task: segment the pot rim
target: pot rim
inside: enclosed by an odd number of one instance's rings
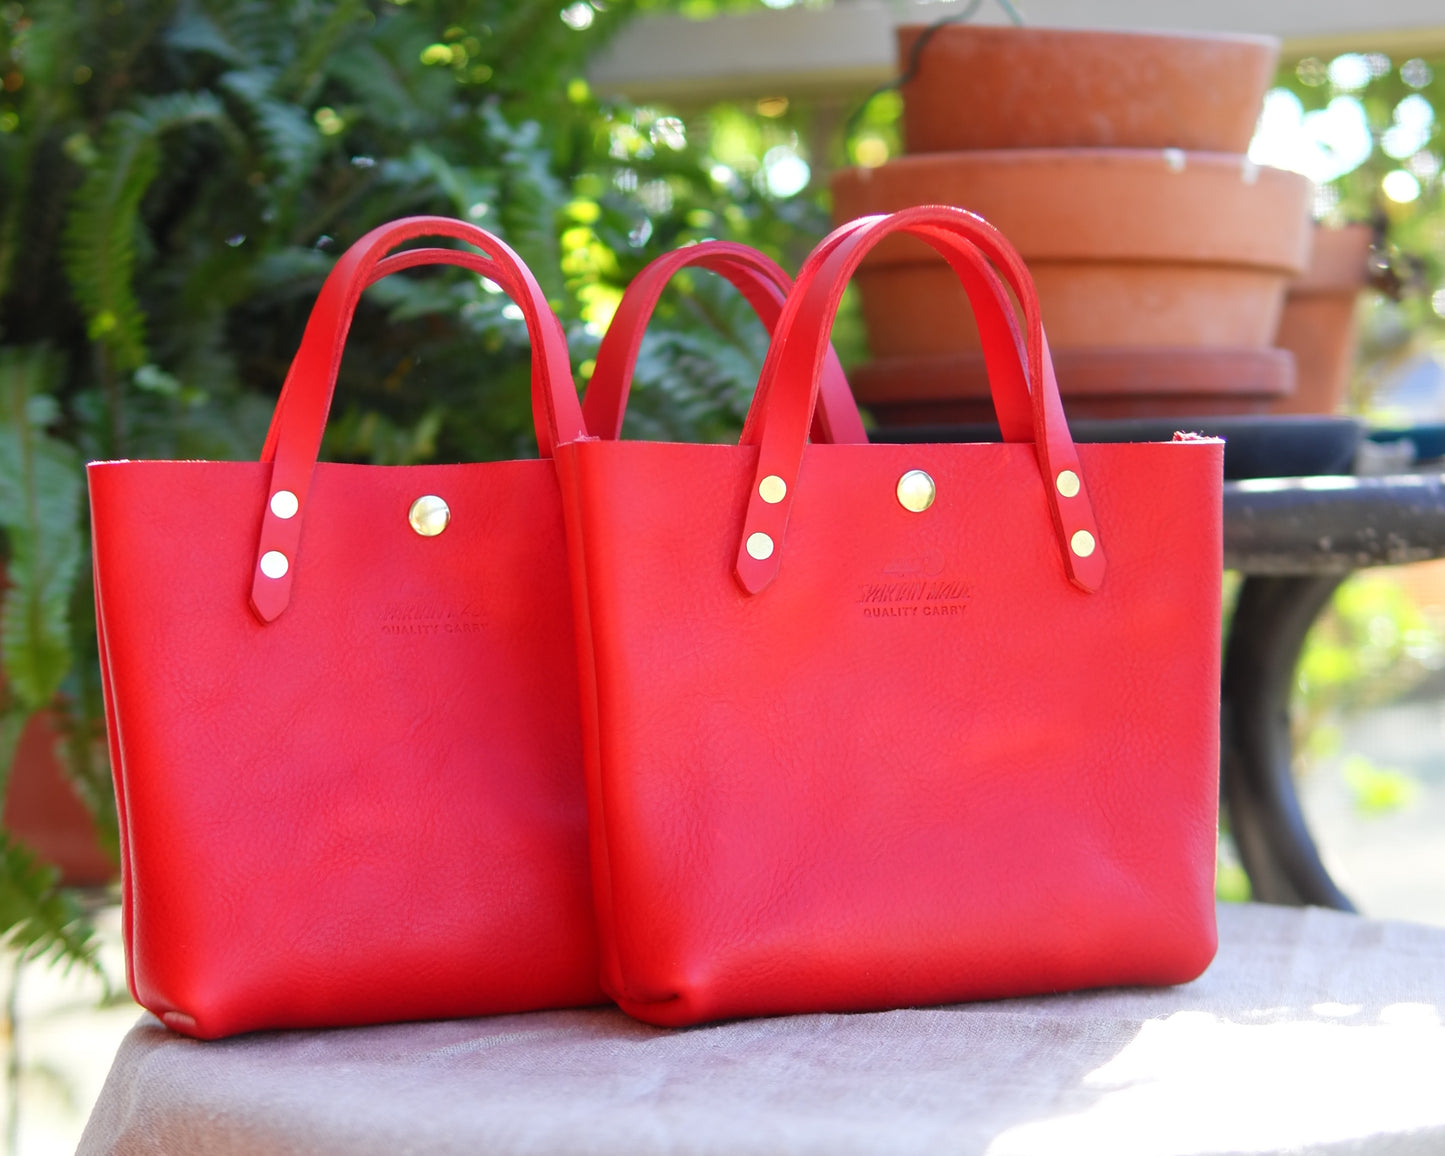
[[[939,26],[935,34],[955,38],[962,36],[999,36],[1019,40],[1064,37],[1102,40],[1106,38],[1131,39],[1142,42],[1216,43],[1281,50],[1281,38],[1262,33],[1226,32],[1162,29],[1126,29],[1048,25],[974,24],[959,23]],[[895,25],[895,32],[900,41],[906,36],[914,36],[933,26],[927,23],[910,23]]]
[[[1252,163],[1245,154],[1158,149],[1069,149],[970,150],[902,156],[874,169],[859,167],[838,170],[832,177],[834,221],[926,203],[951,203],[975,210],[1003,230],[1027,260],[1124,260],[1151,263],[1224,265],[1275,271],[1296,278],[1308,267],[1313,234],[1309,211],[1311,184],[1301,173]],[[926,259],[922,251],[886,241],[865,257],[865,267],[918,264]],[[1018,191],[1033,184],[1058,190],[1019,202]],[[1170,212],[1170,195],[1181,197],[1189,213]]]
[[[1138,396],[1141,392],[1156,396],[1249,396],[1272,399],[1289,395],[1296,387],[1296,360],[1290,351],[1271,346],[1258,348],[1144,345],[1140,346],[1067,347],[1053,350],[1053,359],[1064,397],[1110,398]],[[983,355],[976,350],[941,354],[901,354],[877,358],[853,370],[854,391],[861,405],[914,404],[990,396]],[[1146,388],[1129,384],[1130,375],[1110,371],[1121,364],[1149,381]],[[901,377],[909,380],[911,388],[900,388],[896,383]]]
[[[859,172],[875,173],[885,169],[899,171],[908,167],[919,167],[946,162],[957,165],[963,162],[975,162],[985,167],[1006,163],[1042,164],[1048,162],[1127,166],[1160,163],[1172,173],[1187,172],[1192,164],[1202,166],[1209,171],[1235,169],[1284,174],[1308,180],[1296,171],[1251,161],[1246,153],[1161,147],[1139,148],[1115,147],[1064,146],[984,149],[965,149],[906,154],[891,158],[882,166],[847,166],[836,170],[836,174]]]

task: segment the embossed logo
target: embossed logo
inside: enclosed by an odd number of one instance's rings
[[[384,609],[380,617],[382,634],[411,636],[441,634],[480,633],[483,629],[481,611],[472,602],[460,607],[448,606],[438,603],[417,602],[392,604]]]
[[[945,560],[941,554],[931,552],[915,558],[898,559],[885,565],[880,580],[862,584],[857,601],[865,617],[879,619],[954,617],[965,612],[971,590],[965,582],[945,574]]]

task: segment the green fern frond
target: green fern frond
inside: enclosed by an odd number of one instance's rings
[[[209,14],[188,3],[178,14],[174,22],[164,33],[165,44],[174,49],[205,54],[235,66],[243,66],[247,61],[244,49],[226,36],[223,30]]]
[[[309,299],[313,297],[333,266],[334,258],[317,249],[294,246],[286,248],[278,248],[266,253],[251,269],[251,281],[256,295],[288,298]]]
[[[184,22],[178,22],[177,31],[183,29],[187,41],[182,46],[205,52],[242,67],[283,64],[293,58],[297,36],[291,15],[292,4],[268,3],[263,0],[191,0],[186,6]]]
[[[384,465],[408,465],[429,460],[435,456],[437,438],[445,417],[442,407],[431,407],[413,425],[403,425],[392,421],[374,410],[350,409],[328,424],[323,450],[328,457]]]
[[[57,870],[38,861],[28,849],[0,829],[0,930],[0,946],[22,953],[28,958],[58,962],[67,967],[80,966],[104,977],[98,955],[98,943],[83,910],[73,894],[59,888]]]
[[[53,100],[69,85],[79,42],[83,42],[87,14],[84,3],[50,1],[46,3],[33,3],[25,5],[24,20],[6,20],[5,39],[14,43],[19,41],[26,91],[30,93],[43,92]]]
[[[83,308],[91,339],[101,342],[110,352],[117,369],[135,369],[147,362],[145,318],[132,286],[137,250],[138,217],[141,201],[160,169],[162,136],[170,130],[190,124],[212,123],[231,136],[235,133],[218,99],[210,93],[176,93],[137,101],[133,109],[115,113],[110,117],[97,157],[75,197],[66,224],[62,255],[73,293]]]
[[[479,221],[485,225],[492,224],[486,217],[498,196],[497,184],[487,171],[473,167],[453,165],[427,145],[419,143],[413,146],[408,159],[429,182],[439,187],[451,202],[454,213],[459,217]],[[480,214],[477,206],[485,206]]]
[[[49,705],[71,664],[68,606],[81,561],[80,508],[82,477],[79,458],[73,447],[45,435],[44,428],[55,416],[56,405],[48,393],[56,378],[53,359],[43,351],[21,348],[0,348],[0,520],[9,546],[8,583],[0,609],[0,653],[10,691],[30,711]]]
[[[416,13],[403,9],[380,21],[368,36],[355,38],[338,50],[327,62],[326,74],[346,91],[348,98],[364,108],[366,121],[375,130],[421,139],[437,135],[438,126],[454,102],[457,88],[449,70],[432,67],[414,67],[420,53],[436,35]]]
[[[326,142],[314,123],[302,108],[275,98],[273,92],[277,83],[276,73],[269,69],[254,68],[229,72],[221,78],[220,87],[238,101],[261,143],[264,160],[275,176],[278,191],[294,189],[313,173],[315,162]]]
[[[488,106],[482,112],[492,138],[503,145],[499,166],[501,180],[499,192],[501,233],[529,265],[550,299],[562,300],[565,292],[561,271],[556,222],[569,196],[551,169],[552,155],[541,139],[541,126],[531,121],[513,127],[496,108]]]
[[[280,85],[280,91],[299,103],[308,104],[324,81],[327,61],[359,26],[362,20],[368,13],[366,6],[358,0],[339,0],[315,33],[301,39],[302,51],[286,70]]]
[[[745,418],[768,345],[767,333],[742,295],[720,277],[704,274],[690,279],[690,284],[676,283],[657,312],[662,324],[652,327],[644,337],[633,375],[633,389],[624,426],[628,436],[649,439],[680,437],[697,441],[733,441]]]

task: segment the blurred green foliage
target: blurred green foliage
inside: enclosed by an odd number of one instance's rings
[[[1373,292],[1363,301],[1360,357],[1353,395],[1355,407],[1368,412],[1374,391],[1406,356],[1445,344],[1445,174],[1441,174],[1445,145],[1445,57],[1393,59],[1380,53],[1350,54],[1326,60],[1311,56],[1283,70],[1278,83],[1297,97],[1307,115],[1337,115],[1346,120],[1363,115],[1366,154],[1356,167],[1318,186],[1316,212],[1325,223],[1374,222],[1384,237]]]
[[[2,617],[5,688],[0,697],[0,797],[20,732],[38,709],[59,712],[66,768],[114,848],[115,820],[106,760],[80,463],[114,457],[254,458],[278,390],[318,288],[336,256],[371,227],[400,216],[434,212],[470,220],[506,239],[530,265],[563,321],[581,382],[624,284],[654,255],[705,236],[752,242],[793,268],[828,225],[802,155],[809,114],[784,102],[686,115],[595,99],[583,78],[585,60],[637,9],[659,7],[696,15],[753,3],[676,0],[15,0],[0,5],[0,523],[8,583]],[[348,347],[324,450],[329,458],[387,464],[534,455],[529,396],[530,351],[519,313],[495,286],[451,268],[391,277],[364,295]],[[635,377],[630,429],[656,438],[722,439],[739,429],[767,343],[762,328],[732,288],[703,272],[677,279],[644,342]],[[0,832],[0,936],[33,953],[92,959],[86,932],[51,871]]]
[[[1313,719],[1354,712],[1397,700],[1445,665],[1445,622],[1425,612],[1389,572],[1367,570],[1344,582],[1311,632],[1297,669],[1299,697],[1307,723]]]
[[[1348,144],[1351,135],[1339,122],[1358,124],[1355,152],[1336,158],[1343,171],[1316,188],[1316,215],[1326,223],[1373,222],[1380,236],[1374,280],[1361,305],[1361,345],[1352,400],[1357,408],[1369,413],[1376,388],[1409,356],[1445,345],[1445,126],[1445,57],[1392,59],[1380,53],[1350,54],[1327,59],[1310,57],[1288,64],[1277,83],[1295,96],[1323,139]],[[1336,763],[1359,814],[1377,815],[1408,807],[1416,795],[1415,782],[1404,771],[1380,766],[1342,748],[1343,726],[1352,714],[1400,700],[1433,684],[1445,662],[1445,624],[1436,608],[1423,609],[1390,571],[1357,574],[1344,582],[1308,637],[1298,667],[1292,719],[1301,769]]]
[[[1345,781],[1352,793],[1357,811],[1366,815],[1382,815],[1407,808],[1413,804],[1419,794],[1419,786],[1411,776],[1402,770],[1379,766],[1364,756],[1353,754],[1344,759],[1342,770]]]
[[[1361,164],[1322,185],[1317,197],[1317,214],[1328,223],[1371,220],[1378,211],[1387,214],[1392,242],[1425,260],[1435,283],[1445,276],[1445,187],[1440,168],[1442,129],[1439,113],[1445,109],[1445,58],[1396,59],[1376,53],[1347,55],[1328,60],[1310,56],[1283,69],[1277,83],[1295,94],[1307,114],[1326,109],[1341,97],[1361,105],[1371,140],[1368,155]],[[1392,198],[1382,188],[1386,176],[1400,170],[1412,174],[1420,193],[1408,202]],[[1420,105],[1432,110],[1421,120]],[[1401,131],[1417,124],[1424,131]]]
[[[1405,586],[1389,570],[1359,573],[1344,582],[1307,637],[1296,672],[1297,691],[1292,704],[1292,720],[1300,769],[1304,774],[1319,766],[1336,763],[1360,814],[1379,815],[1411,806],[1418,792],[1413,779],[1400,769],[1378,766],[1362,755],[1343,750],[1343,728],[1351,716],[1368,709],[1393,703],[1437,684],[1445,667],[1445,616],[1437,606],[1423,609]]]
[[[1249,878],[1243,867],[1232,854],[1226,857],[1225,844],[1221,844],[1220,855],[1217,861],[1215,895],[1221,901],[1238,903],[1247,902],[1252,898],[1252,889]]]

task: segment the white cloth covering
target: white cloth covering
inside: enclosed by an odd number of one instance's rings
[[[262,1033],[206,1044],[175,1036],[145,1015],[123,1042],[78,1152],[244,1156],[298,1153],[356,1156],[550,1154],[942,1154],[1117,1156],[1234,1153],[1445,1153],[1445,929],[1373,920],[1316,909],[1220,905],[1220,954],[1201,980],[1171,989],[1125,989],[872,1014],[824,1014],[744,1021],[678,1031],[647,1027],[609,1008],[332,1031]]]

